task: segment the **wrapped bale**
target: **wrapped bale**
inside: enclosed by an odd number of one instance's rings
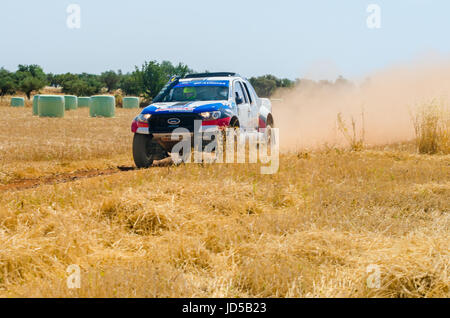
[[[89,107],[90,99],[90,97],[79,97],[78,100],[78,107],[80,108]]]
[[[115,115],[115,97],[113,96],[93,96],[91,97],[90,108],[90,116],[93,117],[114,117]]]
[[[65,113],[65,99],[63,96],[51,95],[40,95],[38,101],[38,112],[40,117],[56,117],[63,118]]]
[[[38,103],[39,95],[35,95],[33,98],[32,112],[33,116],[37,116],[39,115],[38,108]]]
[[[23,107],[25,106],[25,102],[24,98],[20,97],[15,97],[11,98],[11,107]]]
[[[123,100],[123,108],[131,109],[134,108],[139,108],[139,98],[137,97],[124,97]]]
[[[70,95],[66,95],[64,96],[65,102],[65,110],[74,110],[78,108],[78,98],[75,96]]]

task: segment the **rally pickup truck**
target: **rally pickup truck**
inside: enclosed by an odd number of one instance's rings
[[[173,77],[157,96],[153,100],[152,104],[147,107],[133,120],[131,129],[134,134],[133,147],[133,155],[135,163],[138,168],[147,168],[156,160],[161,160],[169,156],[176,141],[172,141],[172,133],[179,128],[183,128],[193,136],[197,127],[194,122],[201,123],[199,130],[212,129],[239,128],[240,131],[261,133],[261,131],[267,133],[274,124],[270,99],[259,98],[251,84],[248,80],[235,73],[214,73],[192,74],[184,77]]]

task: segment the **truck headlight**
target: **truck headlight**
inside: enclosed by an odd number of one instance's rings
[[[200,117],[201,116],[203,120],[216,120],[220,118],[221,114],[221,112],[219,111],[214,111],[212,112],[206,112],[200,113]]]
[[[135,119],[139,122],[144,123],[148,123],[148,121],[151,117],[153,115],[149,114],[141,114]]]

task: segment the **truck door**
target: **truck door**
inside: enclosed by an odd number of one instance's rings
[[[244,92],[248,97],[250,108],[250,112],[249,123],[251,128],[255,130],[259,129],[259,108],[257,104],[257,98],[248,87],[247,83],[245,81],[242,83],[244,88]]]
[[[240,81],[236,80],[234,83],[234,98],[238,109],[238,113],[240,125],[240,129],[241,128],[245,130],[251,129],[250,119],[251,111],[249,102],[248,98],[244,92],[243,86],[242,85]]]

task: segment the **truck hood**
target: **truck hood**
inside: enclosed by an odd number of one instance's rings
[[[157,114],[180,113],[198,113],[216,111],[220,110],[225,107],[229,107],[228,102],[204,101],[195,101],[191,102],[181,102],[161,103],[157,103],[153,104],[143,109],[142,114]]]

